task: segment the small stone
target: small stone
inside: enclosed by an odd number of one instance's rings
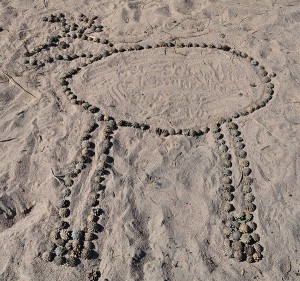
[[[45,252],[42,254],[42,258],[44,261],[48,261],[50,262],[54,260],[55,254],[50,252]]]
[[[250,227],[246,224],[241,224],[239,228],[239,229],[242,233],[246,233],[250,232]]]
[[[239,231],[234,231],[232,234],[232,240],[236,241],[240,239],[242,235],[243,234]]]
[[[242,251],[235,251],[234,253],[234,257],[237,261],[241,261],[240,262],[244,260],[244,255]]]
[[[63,265],[64,264],[66,260],[65,261],[65,257],[61,256],[56,256],[54,259],[54,263],[59,266]]]

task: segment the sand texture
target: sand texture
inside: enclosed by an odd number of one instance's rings
[[[207,1],[185,0],[145,1],[81,1],[59,0],[28,1],[0,0],[0,270],[0,281],[82,280],[93,281],[181,281],[300,280],[300,94],[300,1]]]

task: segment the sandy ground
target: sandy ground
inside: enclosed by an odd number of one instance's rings
[[[299,94],[300,78],[300,12],[299,1],[194,1],[190,0],[146,1],[28,1],[0,0],[0,7],[0,141],[0,281],[93,280],[90,276],[91,271],[99,271],[102,276],[93,279],[114,281],[133,280],[300,280],[300,204],[300,145],[300,98]],[[123,128],[115,131],[110,155],[113,161],[105,192],[101,193],[100,204],[104,212],[98,222],[104,227],[94,242],[97,255],[91,260],[84,260],[76,267],[60,266],[42,259],[53,227],[58,221],[57,211],[61,196],[61,186],[52,174],[67,174],[79,153],[82,136],[92,122],[91,114],[71,104],[61,92],[58,79],[74,62],[61,61],[41,67],[24,64],[24,53],[45,42],[50,35],[58,34],[60,27],[42,21],[43,16],[60,12],[75,20],[81,12],[89,17],[98,16],[97,21],[104,26],[101,36],[109,40],[117,47],[126,44],[153,44],[159,42],[206,42],[225,44],[247,53],[264,65],[269,73],[274,72],[274,97],[265,107],[237,120],[245,143],[255,182],[253,189],[257,208],[254,215],[264,252],[262,260],[252,265],[224,257],[222,231],[218,152],[211,133],[195,139],[184,136],[164,137],[130,128]],[[204,127],[217,117],[230,114],[254,101],[262,89],[255,71],[248,64],[225,53],[191,48],[161,48],[121,54],[89,65],[71,80],[74,92],[78,97],[98,106],[110,115],[165,128]],[[70,222],[72,227],[82,229],[91,197],[91,180],[99,161],[100,142],[104,129],[101,124],[92,137],[96,146],[94,159],[80,175],[72,188]],[[85,52],[93,54],[105,49],[102,45],[77,39],[67,50],[60,50],[63,54]],[[56,55],[52,48],[37,55],[42,59],[49,55]],[[237,170],[234,177],[236,182],[239,176]]]

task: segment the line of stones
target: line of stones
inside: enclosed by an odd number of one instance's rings
[[[63,179],[62,200],[59,206],[58,214],[59,216],[59,221],[50,234],[50,241],[48,244],[48,251],[43,254],[43,259],[50,261],[54,260],[55,264],[60,265],[66,264],[73,267],[80,263],[80,258],[88,259],[92,258],[94,245],[91,241],[97,237],[95,234],[101,230],[101,226],[97,223],[103,211],[99,206],[101,193],[103,193],[105,189],[104,181],[110,167],[109,160],[109,154],[112,144],[110,140],[116,127],[113,122],[108,122],[107,126],[105,130],[101,144],[100,155],[100,163],[97,164],[97,169],[92,180],[92,187],[93,191],[90,204],[91,206],[91,211],[87,218],[86,228],[83,230],[70,230],[70,225],[66,220],[70,215],[70,203],[71,187],[74,183],[74,178],[78,177],[81,172],[91,160],[94,154],[94,145],[90,140],[92,136],[91,135],[99,125],[94,123],[85,135],[81,144],[82,149],[74,164],[74,168],[70,175]]]
[[[250,104],[248,107],[238,112],[236,112],[230,117],[237,118],[247,115],[265,106],[272,98],[274,85],[271,81],[271,77],[276,74],[268,74],[264,66],[260,65],[258,61],[254,59],[246,53],[232,49],[228,45],[199,43],[181,43],[176,44],[172,42],[160,42],[156,44],[151,45],[147,44],[143,45],[136,44],[132,46],[113,48],[93,57],[93,55],[88,54],[72,55],[74,56],[66,55],[64,56],[59,54],[56,56],[56,60],[74,60],[83,57],[88,57],[89,59],[82,67],[83,67],[105,58],[115,53],[131,51],[137,51],[145,49],[152,49],[164,47],[190,48],[191,47],[216,49],[229,52],[239,57],[247,59],[252,65],[258,67],[258,72],[263,83],[265,83],[262,99],[257,103]],[[63,35],[64,37],[68,36],[70,31],[76,31],[83,35],[88,28],[92,28],[92,31],[101,32],[104,26],[95,26],[94,21],[97,17],[89,19],[83,14],[79,14],[79,20],[87,23],[87,26],[79,28],[75,23],[68,25],[64,14],[60,13],[58,14],[43,18],[44,21],[55,22],[61,22],[64,31]],[[165,137],[170,135],[174,135],[199,136],[205,134],[210,130],[207,126],[201,129],[197,128],[187,129],[169,129],[155,128],[154,132]],[[77,100],[77,96],[67,87],[62,88],[72,103],[82,105],[84,109],[91,111],[92,113],[96,113],[95,118],[99,121],[105,120],[105,115],[99,113],[99,108],[91,105],[84,101]],[[150,129],[149,125],[136,122],[132,122],[124,120],[118,120],[118,126],[129,126],[143,130]],[[81,66],[70,70],[61,78],[61,85],[66,86],[70,83],[66,80],[72,77],[82,69]],[[43,50],[43,46],[40,46],[31,53],[26,52],[25,56],[31,56]],[[111,47],[113,47],[112,43],[105,39],[101,41],[97,39],[95,41],[103,44],[107,44]],[[49,56],[44,62],[39,62],[43,67],[45,63],[50,63],[55,60]],[[77,37],[85,40],[94,41],[94,37],[80,36]],[[58,41],[63,36],[59,36],[54,39]],[[39,64],[35,59],[33,64]],[[58,46],[55,41],[53,46]],[[109,116],[107,119],[115,119]]]
[[[70,70],[62,76],[60,82],[63,87],[63,90],[66,94],[73,104],[82,105],[83,108],[90,111],[95,114],[95,118],[100,121],[107,119],[114,119],[113,117],[102,114],[99,108],[81,100],[78,100],[76,96],[68,85],[69,85],[68,79],[72,78],[83,68],[78,67]],[[262,82],[265,83],[263,93],[262,99],[257,103],[250,104],[247,108],[233,114],[232,118],[238,118],[242,116],[245,116],[265,106],[272,98],[274,91],[273,92],[274,85],[271,81],[271,79],[268,75],[268,73],[263,66],[261,66],[259,72]],[[112,55],[115,53],[130,51],[163,47],[171,47],[175,46],[173,43],[161,43],[158,44],[142,46],[136,44],[127,48],[121,47],[117,49],[115,48],[107,50],[100,54],[93,57],[87,65],[103,59]],[[201,129],[197,128],[185,129],[169,129],[155,128],[154,132],[165,137],[171,135],[177,135],[175,134],[190,136],[200,136],[207,133],[211,128],[205,127]],[[201,44],[185,44],[181,43],[176,46],[178,47],[191,47],[214,48],[226,51],[231,51],[231,48],[225,45]],[[119,126],[129,126],[143,130],[150,129],[149,125],[136,122],[132,122],[125,120],[118,120],[117,122]],[[245,54],[238,51],[232,50],[232,53],[239,56],[248,58],[252,65],[256,66],[260,65],[257,61]]]
[[[66,49],[70,47],[70,45],[60,39],[64,38],[79,39],[91,41],[113,47],[113,43],[107,39],[94,36],[90,36],[87,32],[95,32],[99,33],[103,31],[103,25],[95,25],[95,20],[99,17],[95,16],[90,19],[81,13],[79,16],[79,21],[87,22],[86,26],[80,26],[74,22],[68,23],[67,19],[63,13],[59,13],[56,15],[51,15],[48,17],[43,17],[43,21],[53,23],[61,23],[62,31],[60,35],[50,37],[47,42],[36,47],[32,51],[28,51],[25,53],[25,57],[31,57],[45,50],[50,50],[50,48],[60,47],[62,49]],[[68,55],[64,58],[61,54],[54,58],[50,56],[43,60],[38,61],[35,59],[30,60],[25,58],[24,64],[30,64],[34,66],[43,67],[47,63],[51,63],[57,60],[66,60],[71,61],[80,57],[89,56],[89,55],[82,54],[72,56]]]
[[[245,145],[237,124],[230,119],[224,120],[213,126],[212,131],[218,148],[222,169],[221,180],[221,186],[219,190],[222,200],[222,215],[224,242],[224,254],[230,258],[235,258],[238,262],[246,261],[249,263],[257,262],[262,259],[263,247],[259,244],[260,236],[255,232],[257,225],[253,220],[253,213],[257,207],[254,204],[255,197],[252,192],[253,178],[250,176],[252,172],[249,161],[247,159],[247,153],[245,150]],[[234,151],[239,163],[239,168],[241,175],[240,183],[235,188],[232,184],[232,157],[221,130],[221,126],[225,121],[230,135],[234,144]],[[233,203],[234,199],[234,194],[238,188],[242,190],[243,202],[240,210],[237,211]]]

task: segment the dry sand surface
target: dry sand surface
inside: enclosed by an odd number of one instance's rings
[[[138,1],[0,0],[0,258],[0,281],[96,280],[117,281],[275,280],[300,280],[300,157],[300,12],[299,1],[204,1],[188,0]],[[242,116],[215,127],[220,117],[230,117],[238,113]],[[231,247],[246,246],[247,259],[237,251],[231,256]],[[112,118],[137,122],[128,127],[114,122]],[[69,70],[77,67],[81,70],[61,79]],[[216,48],[195,45],[203,42],[215,44]],[[60,14],[57,22],[51,23],[50,15]],[[71,31],[64,33],[65,19]],[[141,50],[135,44],[154,47]],[[245,209],[248,227],[242,215],[238,216]],[[180,127],[193,129],[181,134]],[[95,105],[94,110],[80,101]],[[248,232],[239,237],[238,229]],[[245,108],[252,114],[244,114]],[[261,69],[263,64],[268,75]],[[231,213],[232,203],[236,210]],[[259,261],[251,262],[254,256]],[[160,132],[157,128],[169,130]],[[81,148],[90,145],[89,150]],[[90,157],[80,157],[81,153]]]

